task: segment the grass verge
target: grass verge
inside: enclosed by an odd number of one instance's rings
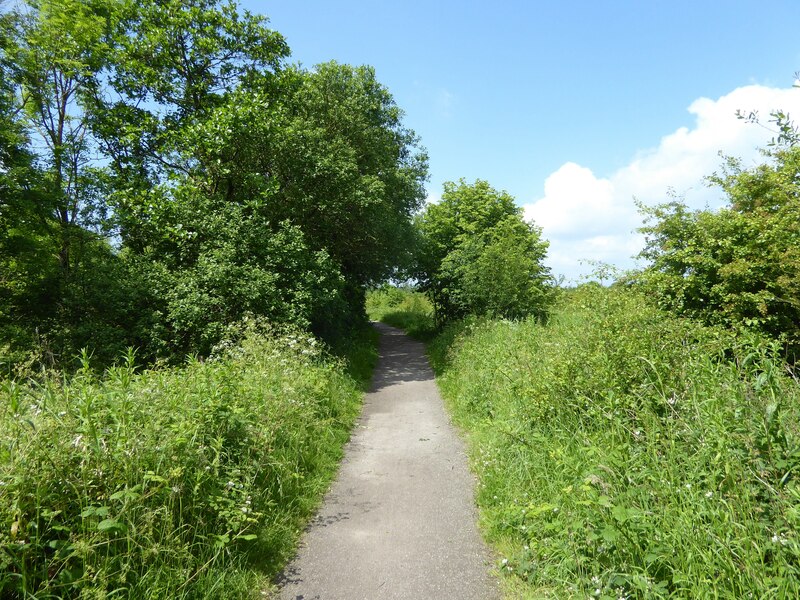
[[[436,328],[432,305],[424,294],[410,289],[387,286],[368,292],[366,307],[369,318],[374,321],[379,321],[404,330],[413,338],[423,341],[429,341],[436,335]]]
[[[479,477],[478,500],[484,532],[503,557],[500,566],[510,598],[800,598],[800,430],[800,385],[781,360],[778,347],[756,339],[747,339],[665,315],[631,292],[587,287],[567,296],[546,327],[535,322],[475,321],[449,327],[429,347],[444,395],[458,424],[469,432],[472,463]]]
[[[330,482],[359,409],[362,387],[375,361],[374,339],[367,334],[351,347],[349,366],[322,350],[314,339],[297,332],[252,334],[214,360],[190,362],[182,368],[136,371],[133,356],[98,379],[87,366],[68,381],[53,375],[29,381],[0,381],[0,598],[251,598],[259,595],[293,551],[299,532]]]

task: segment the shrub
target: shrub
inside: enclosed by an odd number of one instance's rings
[[[773,151],[771,163],[747,170],[730,158],[724,172],[709,179],[721,187],[728,197],[730,205],[718,211],[691,211],[679,201],[644,210],[651,222],[642,230],[647,236],[647,246],[641,256],[650,261],[650,266],[635,278],[661,306],[681,315],[699,318],[706,322],[753,329],[785,341],[795,353],[800,346],[800,186],[796,175],[800,165],[800,147]]]
[[[432,347],[443,390],[460,424],[470,430],[472,460],[480,479],[478,499],[489,537],[505,557],[501,566],[514,593],[523,597],[784,598],[800,596],[800,489],[794,475],[800,464],[800,386],[780,360],[780,345],[711,328],[661,313],[640,295],[626,290],[587,286],[568,295],[546,326],[534,322],[476,321],[446,330],[443,339]]]
[[[27,383],[5,379],[0,386],[0,586],[2,598],[58,597],[201,598],[247,598],[264,585],[290,553],[305,518],[326,487],[358,410],[359,388],[337,361],[325,356],[313,338],[289,331],[267,335],[248,334],[241,343],[218,349],[219,357],[205,362],[193,360],[183,368],[136,370],[133,356],[98,380],[87,365],[68,381],[54,376]]]

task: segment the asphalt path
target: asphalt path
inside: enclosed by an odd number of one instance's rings
[[[411,340],[402,331],[377,323],[381,335],[380,354],[370,392],[366,395],[362,414],[347,448],[340,471],[320,510],[304,534],[297,557],[286,568],[278,581],[280,600],[320,600],[437,599],[484,600],[500,598],[491,570],[493,561],[478,532],[474,495],[475,481],[468,468],[463,444],[450,424],[421,343]]]

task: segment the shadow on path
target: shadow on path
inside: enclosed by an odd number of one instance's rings
[[[376,366],[371,386],[369,392],[376,392],[386,387],[409,382],[431,380],[434,376],[425,354],[424,344],[409,337],[401,330],[381,323],[372,323],[381,335],[379,350],[380,358]]]

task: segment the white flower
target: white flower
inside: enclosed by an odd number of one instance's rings
[[[713,492],[711,491],[707,491],[705,495],[706,498],[711,498],[713,496]]]

